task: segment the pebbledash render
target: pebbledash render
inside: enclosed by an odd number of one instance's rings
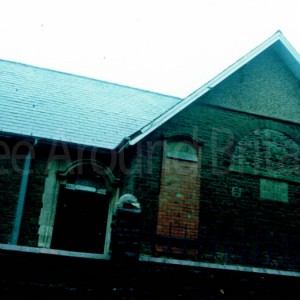
[[[5,296],[13,296],[16,288],[24,291],[25,295],[49,293],[56,296],[89,295],[130,299],[165,296],[192,296],[201,299],[218,299],[226,296],[265,297],[281,294],[287,296],[295,290],[300,278],[300,155],[300,56],[279,31],[207,83],[184,99],[169,96],[115,84],[7,61],[0,60],[0,188],[0,257],[5,267],[1,275],[0,291]],[[167,275],[173,284],[162,284]],[[34,267],[28,267],[33,263],[40,262]]]

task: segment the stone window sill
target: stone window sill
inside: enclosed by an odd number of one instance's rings
[[[111,255],[103,254],[89,253],[70,251],[55,249],[42,248],[25,246],[15,245],[4,244],[0,244],[0,251],[12,251],[24,253],[42,254],[51,255],[65,256],[82,258],[95,259],[109,260]]]

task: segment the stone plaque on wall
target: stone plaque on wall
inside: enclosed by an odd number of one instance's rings
[[[288,202],[288,183],[274,180],[265,179],[261,178],[260,181],[260,199],[265,200],[271,200],[283,202]]]

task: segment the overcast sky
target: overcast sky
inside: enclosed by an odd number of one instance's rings
[[[42,67],[85,76],[180,97],[185,97],[275,33],[280,29],[293,46],[300,52],[300,0],[122,0],[118,1],[110,0],[0,0],[0,59],[15,61]]]

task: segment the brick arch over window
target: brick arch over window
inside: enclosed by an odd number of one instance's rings
[[[187,244],[193,244],[198,239],[200,196],[200,168],[201,156],[199,144],[189,139],[183,139],[182,137],[169,139],[164,143],[164,147],[161,176],[158,214],[157,227],[156,233],[157,237],[156,251],[159,255],[169,251],[169,254],[195,256],[196,254],[196,248],[191,245],[189,245],[189,253],[185,253]]]
[[[42,200],[43,204],[40,215],[39,222],[40,227],[38,232],[39,238],[37,246],[47,248],[55,248],[69,251],[92,252],[107,254],[109,250],[110,236],[110,227],[112,215],[116,200],[118,197],[118,189],[115,184],[115,178],[111,171],[104,165],[99,162],[92,160],[83,160],[73,162],[69,164],[65,161],[53,161],[48,164],[48,176],[46,179],[44,192]],[[97,250],[96,246],[92,246],[92,236],[89,241],[90,246],[86,246],[76,245],[75,236],[72,241],[69,237],[69,244],[63,244],[63,236],[59,236],[59,231],[55,230],[55,226],[59,227],[64,218],[69,218],[70,222],[74,222],[74,229],[81,220],[78,219],[94,212],[88,208],[93,206],[99,213],[96,218],[106,218],[101,226],[96,222],[90,226],[99,225],[99,231],[103,237]],[[82,223],[89,232],[88,225],[85,224],[90,221],[88,217]],[[63,207],[71,207],[63,216]],[[69,233],[72,232],[72,224],[69,225]],[[82,205],[86,207],[80,211]],[[85,237],[84,232],[81,236]],[[79,216],[76,220],[76,214]],[[81,228],[76,228],[77,231]],[[55,236],[55,241],[52,240]]]
[[[300,133],[298,129],[292,125],[287,123],[281,123],[275,122],[272,119],[258,118],[255,117],[246,122],[241,122],[241,124],[239,124],[238,129],[233,132],[235,140],[239,141],[252,134],[257,131],[270,130],[278,132],[287,136],[293,139],[296,143],[300,145]]]
[[[265,176],[280,179],[284,179],[296,181],[298,182],[300,173],[299,166],[299,155],[300,147],[293,139],[284,133],[270,129],[259,129],[254,131],[240,140],[236,147],[231,160],[230,170],[239,172]]]

